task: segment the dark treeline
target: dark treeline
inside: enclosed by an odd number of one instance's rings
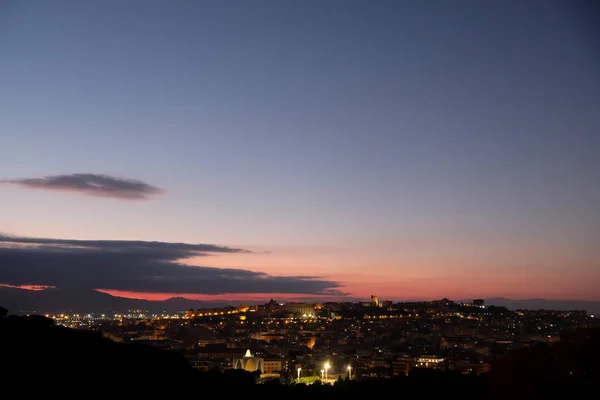
[[[434,398],[447,397],[469,399],[530,399],[571,398],[598,390],[591,386],[600,382],[600,330],[596,328],[585,328],[564,335],[561,341],[551,345],[540,345],[513,351],[494,364],[490,373],[479,375],[465,375],[452,371],[444,371],[413,369],[409,375],[386,379],[341,380],[332,385],[313,384],[283,385],[278,379],[257,385],[257,375],[241,370],[199,372],[191,367],[183,356],[146,345],[131,343],[116,343],[96,332],[75,330],[55,325],[53,320],[39,316],[7,316],[5,310],[0,309],[0,382],[5,390],[18,389],[22,395],[29,394],[62,395],[69,398],[77,395],[110,396],[171,394],[169,395],[199,395],[213,393],[226,397],[237,394],[288,395],[292,397],[329,395],[335,397],[355,398],[359,396],[389,395],[398,396],[414,395],[420,398]]]

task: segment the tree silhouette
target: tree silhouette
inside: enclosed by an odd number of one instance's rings
[[[45,385],[68,382],[71,388],[75,388],[90,380],[99,382],[152,381],[169,385],[178,383],[181,379],[186,380],[194,379],[196,372],[182,356],[141,344],[116,343],[96,332],[75,330],[56,325],[54,320],[40,316],[11,316],[0,318],[0,367],[3,381],[15,384],[33,381],[37,382],[36,387],[41,389]],[[95,388],[95,394],[99,394],[102,388]],[[28,390],[34,389],[28,385]]]

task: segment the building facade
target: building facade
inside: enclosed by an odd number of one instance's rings
[[[260,357],[256,357],[251,353],[249,349],[248,349],[243,357],[234,359],[233,366],[234,369],[242,369],[251,372],[259,371],[264,374],[264,359]]]

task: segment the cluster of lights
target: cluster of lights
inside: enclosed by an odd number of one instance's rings
[[[402,316],[394,315],[386,315],[376,316],[364,315],[364,318],[367,319],[389,319],[398,318],[402,318]]]
[[[45,318],[50,318],[59,321],[79,321],[83,320],[106,321],[114,320],[131,319],[144,319],[148,318],[155,319],[181,319],[182,317],[178,315],[169,315],[165,314],[161,315],[154,314],[150,316],[145,314],[115,314],[111,317],[107,316],[106,314],[102,314],[98,316],[91,314],[79,315],[81,314],[55,314],[57,315],[49,314],[45,314]]]
[[[191,315],[187,315],[183,317],[183,318],[187,319],[193,317],[214,316],[237,314],[239,312],[236,310],[231,310],[227,311],[223,311],[205,312],[192,313]]]
[[[327,382],[328,378],[328,370],[329,370],[331,366],[330,366],[329,362],[325,362],[323,366],[323,369],[321,369],[321,377],[322,381]],[[298,366],[297,371],[297,381],[299,384],[301,375],[302,368]],[[351,375],[352,367],[353,366],[349,365],[347,367],[348,374],[348,378],[351,379]]]

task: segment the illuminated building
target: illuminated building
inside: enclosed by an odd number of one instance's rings
[[[203,358],[214,359],[226,359],[233,360],[231,359],[241,358],[244,354],[244,349],[229,348],[219,345],[217,346],[209,346],[198,349],[198,356]]]
[[[445,369],[445,359],[434,356],[428,355],[424,355],[416,358],[415,366],[419,368],[441,369]]]
[[[375,306],[379,306],[379,300],[377,296],[375,295],[371,295],[371,305]]]
[[[259,371],[264,374],[264,359],[260,357],[256,357],[251,353],[249,349],[248,349],[243,357],[234,359],[233,365],[234,369],[243,369],[249,372]]]
[[[316,313],[315,312],[315,307],[313,304],[299,303],[287,303],[282,308],[284,312],[289,313],[295,318],[314,318]]]
[[[283,364],[281,359],[265,359],[263,362],[263,372],[266,374],[276,374],[281,372],[282,370]]]

